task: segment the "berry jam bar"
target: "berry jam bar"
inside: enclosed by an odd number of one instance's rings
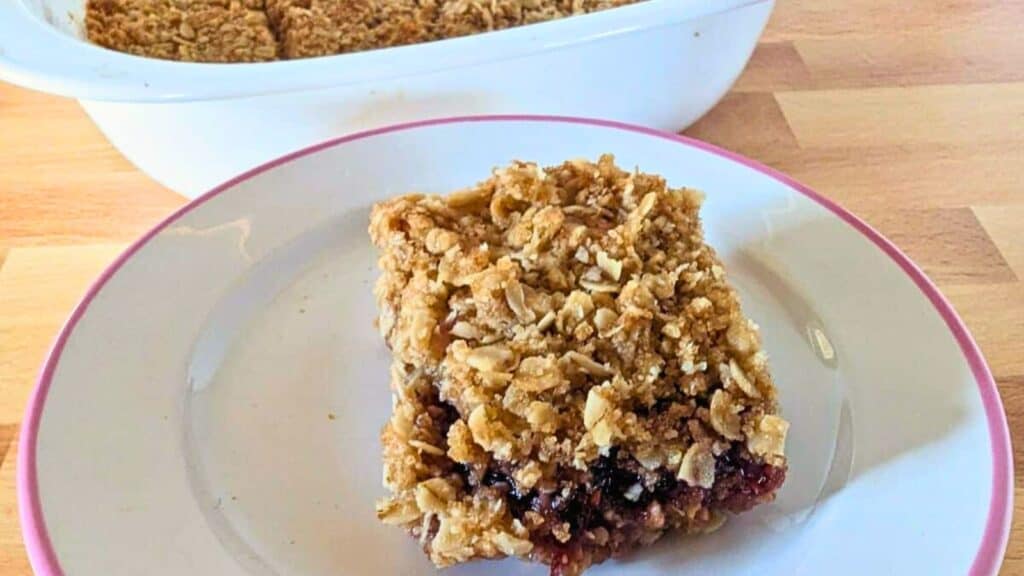
[[[776,393],[754,323],[742,315],[738,298],[713,250],[705,244],[698,213],[702,198],[696,190],[668,188],[663,177],[618,169],[609,155],[596,162],[572,161],[547,169],[517,161],[476,186],[445,196],[408,195],[377,204],[371,214],[370,234],[380,253],[381,276],[375,290],[379,307],[378,327],[392,352],[393,415],[382,433],[387,495],[376,508],[381,521],[407,529],[438,567],[476,559],[516,556],[548,564],[553,575],[576,575],[591,565],[654,542],[667,532],[702,533],[718,528],[728,516],[772,500],[787,474],[784,446],[788,423],[777,415]]]

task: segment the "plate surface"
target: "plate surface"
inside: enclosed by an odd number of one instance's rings
[[[388,353],[372,323],[376,255],[365,234],[370,204],[404,192],[448,192],[486,178],[493,166],[522,158],[548,164],[612,151],[621,165],[663,174],[671,185],[701,188],[707,195],[703,216],[707,233],[741,294],[746,313],[760,324],[790,428],[790,474],[776,502],[729,522],[720,532],[698,539],[667,538],[652,548],[594,569],[591,574],[996,574],[1005,548],[1012,506],[1009,437],[996,387],[972,338],[938,291],[903,254],[856,218],[780,174],[713,147],[667,134],[606,122],[544,117],[488,117],[421,122],[346,137],[297,153],[252,171],[194,201],[149,233],[104,273],[71,316],[44,367],[23,428],[18,480],[22,519],[32,565],[39,574],[216,574],[301,575],[423,574],[432,569],[412,538],[375,520],[373,502],[382,493],[378,433],[389,414]],[[544,568],[513,561],[457,567],[450,574],[544,574]]]

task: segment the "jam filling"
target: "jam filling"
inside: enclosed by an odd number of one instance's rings
[[[705,521],[709,512],[742,512],[771,499],[784,480],[786,469],[754,461],[742,447],[736,446],[716,458],[716,484],[710,489],[689,486],[667,471],[646,472],[633,457],[620,455],[616,448],[595,462],[587,474],[567,473],[567,477],[580,476],[577,480],[565,481],[559,490],[520,492],[509,472],[493,466],[481,474],[459,465],[455,469],[466,485],[478,490],[493,491],[495,497],[504,498],[512,516],[530,527],[527,511],[535,513],[531,530],[535,558],[551,565],[552,576],[569,576],[574,566],[596,563],[641,544],[650,544],[666,530],[684,525],[684,515],[687,510],[704,509]],[[569,525],[568,538],[562,527]],[[537,514],[543,521],[536,526]]]
[[[689,486],[667,470],[649,472],[634,458],[614,448],[594,462],[586,473],[568,469],[558,489],[519,491],[507,465],[493,461],[486,469],[474,469],[441,456],[437,458],[462,485],[473,491],[487,491],[489,497],[504,499],[512,517],[529,526],[534,558],[550,565],[552,576],[574,576],[576,567],[595,564],[640,545],[653,543],[666,530],[687,526],[687,512],[701,514],[700,519],[707,524],[711,512],[743,512],[772,499],[785,478],[786,469],[758,462],[739,444],[716,457],[715,482],[711,489]],[[442,439],[460,415],[455,407],[434,397],[426,413]]]

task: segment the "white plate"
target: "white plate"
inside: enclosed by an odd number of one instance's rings
[[[915,265],[879,235],[839,207],[771,170],[704,144],[649,130],[605,122],[535,117],[491,117],[423,122],[358,134],[302,151],[241,176],[187,205],[134,245],[103,274],[70,318],[45,365],[23,428],[18,480],[22,519],[33,568],[40,574],[301,574],[305,575],[422,574],[432,569],[410,537],[375,520],[372,502],[381,494],[378,432],[389,412],[386,350],[372,325],[375,254],[366,237],[368,207],[375,201],[407,191],[445,192],[484,179],[492,166],[517,158],[549,163],[613,151],[621,164],[663,174],[672,183],[706,190],[705,227],[743,297],[746,311],[761,325],[786,414],[791,421],[789,477],[778,500],[701,539],[667,538],[656,546],[593,570],[592,574],[851,574],[996,574],[1006,544],[1011,510],[1012,471],[1006,422],[993,380],[975,344],[949,305]],[[461,566],[450,574],[543,574],[543,568],[509,561]]]

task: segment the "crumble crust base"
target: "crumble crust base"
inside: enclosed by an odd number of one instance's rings
[[[738,301],[713,250],[705,244],[698,214],[702,196],[694,190],[669,188],[660,176],[620,170],[609,155],[595,163],[580,160],[545,169],[517,161],[478,185],[445,197],[410,195],[380,203],[372,210],[370,234],[380,253],[381,276],[375,290],[380,311],[378,327],[393,353],[394,412],[382,435],[387,495],[377,506],[382,521],[407,528],[439,567],[478,558],[519,556],[550,564],[552,574],[578,574],[591,564],[655,541],[667,531],[702,532],[720,527],[727,512],[740,512],[773,498],[785,475],[784,444],[788,423],[777,415],[776,394],[755,325],[742,315]]]

